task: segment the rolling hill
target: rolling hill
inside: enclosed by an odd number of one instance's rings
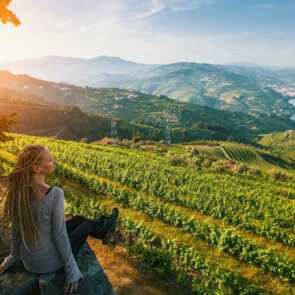
[[[291,116],[294,112],[294,108],[289,102],[289,97],[284,95],[277,90],[278,86],[286,84],[279,80],[276,75],[270,76],[267,71],[256,73],[254,70],[243,67],[226,66],[206,64],[186,63],[174,63],[176,64],[163,65],[152,69],[142,78],[137,80],[121,83],[119,87],[130,87],[140,91],[157,95],[166,95],[177,100],[185,101],[207,106],[222,110],[235,111],[251,114],[259,112],[266,114],[273,114],[281,116]]]
[[[21,94],[15,91],[0,88],[0,116],[11,114],[16,114],[15,118],[18,123],[10,127],[11,131],[34,135],[58,138],[78,141],[85,137],[89,141],[94,141],[111,135],[111,129],[112,121],[116,123],[116,128],[119,138],[131,139],[135,135],[146,138],[151,131],[149,126],[139,126],[124,120],[114,120],[109,117],[83,112],[78,107],[69,105],[60,105],[46,102],[41,98],[27,94]],[[153,132],[155,139],[159,140],[164,137],[164,131],[154,129]]]
[[[233,139],[245,141],[252,141],[258,138],[261,134],[291,129],[295,129],[295,122],[287,119],[258,113],[251,115],[243,113],[223,111],[212,108],[191,103],[181,102],[169,98],[165,96],[158,96],[146,94],[131,90],[114,88],[102,88],[82,87],[64,83],[56,83],[33,78],[27,75],[15,75],[4,71],[0,73],[0,87],[20,93],[24,96],[40,97],[40,100],[60,105],[73,106],[77,106],[84,112],[105,117],[111,117],[118,120],[123,120],[140,128],[148,130],[148,137],[153,138],[164,139],[163,133],[165,134],[168,122],[173,142],[179,142],[200,139]]]
[[[118,57],[104,56],[88,59],[52,56],[41,58],[0,64],[0,69],[7,69],[15,73],[26,73],[42,79],[58,82],[67,82],[82,86],[131,88],[141,92],[157,95],[165,95],[179,101],[189,102],[222,110],[235,111],[251,114],[256,113],[272,114],[291,117],[294,113],[294,107],[288,102],[290,93],[294,95],[295,74],[293,69],[269,69],[251,65],[224,65],[187,62],[180,62],[169,64],[147,65],[124,60]]]

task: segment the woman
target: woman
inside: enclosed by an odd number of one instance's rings
[[[27,271],[37,274],[41,274],[53,272],[59,270],[64,267],[65,273],[65,294],[69,294],[78,289],[80,280],[84,278],[78,267],[74,255],[76,256],[88,236],[103,240],[104,244],[108,242],[109,238],[116,228],[119,213],[117,208],[112,208],[112,214],[108,216],[103,215],[96,219],[89,219],[83,216],[79,215],[74,216],[66,220],[64,218],[64,193],[63,189],[57,186],[49,186],[45,181],[46,176],[54,171],[55,164],[47,148],[41,145],[35,144],[30,144],[25,147],[17,156],[16,164],[13,170],[9,175],[4,210],[4,217],[12,223],[12,236],[10,254],[4,260],[0,266],[0,274],[6,270],[20,259]]]

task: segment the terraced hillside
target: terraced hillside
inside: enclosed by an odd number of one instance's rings
[[[193,294],[295,294],[295,181],[277,181],[258,174],[234,173],[193,167],[189,165],[176,165],[165,153],[97,144],[91,144],[11,133],[13,140],[0,144],[0,158],[7,173],[15,160],[15,156],[20,149],[30,143],[46,144],[57,163],[56,173],[50,181],[62,187],[65,192],[67,212],[94,217],[100,212],[109,211],[111,207],[117,206],[121,209],[120,230],[126,237],[126,248],[150,265],[154,271],[172,278]],[[220,155],[244,162],[262,161],[257,150],[245,146],[243,150],[229,145],[219,149]],[[183,147],[173,146],[167,152],[179,151]]]
[[[243,165],[246,169],[251,167],[266,172],[270,169],[275,169],[284,173],[294,173],[295,164],[292,160],[284,156],[284,152],[278,153],[274,153],[274,149],[270,150],[270,146],[266,142],[263,146],[263,140],[259,141],[259,144],[255,144],[249,145],[232,141],[199,140],[188,143],[170,146],[169,150],[170,152],[182,158],[189,156],[194,157],[194,156],[212,160],[226,160],[233,164]]]
[[[287,130],[289,131],[282,132],[278,132],[264,135],[260,140],[259,143],[265,146],[269,146],[274,151],[278,154],[282,156],[287,157],[295,161],[295,131],[293,130]]]

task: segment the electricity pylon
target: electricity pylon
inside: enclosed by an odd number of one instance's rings
[[[115,120],[111,119],[111,137],[113,138],[117,138],[118,134],[117,129],[117,124]]]

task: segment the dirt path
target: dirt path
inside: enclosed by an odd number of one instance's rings
[[[93,250],[97,258],[104,269],[108,278],[113,286],[115,292],[119,295],[163,295],[178,294],[180,293],[175,293],[176,287],[171,284],[168,286],[156,278],[155,275],[143,270],[121,245],[112,246],[104,245],[98,240],[88,236],[88,243]]]

